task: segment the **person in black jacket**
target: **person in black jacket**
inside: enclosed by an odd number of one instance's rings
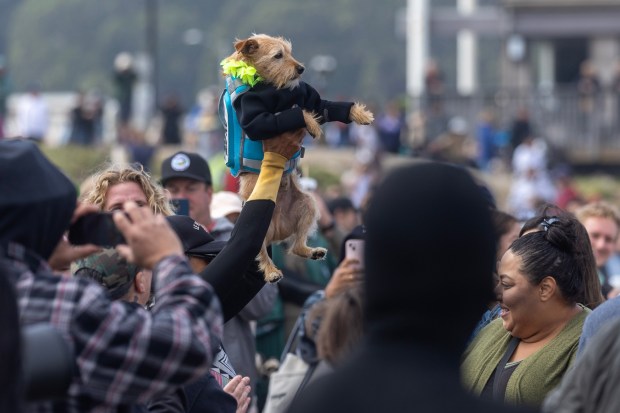
[[[493,295],[492,276],[496,255],[492,223],[486,197],[466,170],[452,165],[429,162],[411,165],[394,170],[379,186],[370,202],[364,221],[367,229],[364,255],[365,273],[364,339],[354,355],[338,367],[332,375],[320,378],[301,393],[288,411],[297,413],[316,412],[380,412],[407,411],[440,413],[445,412],[491,412],[526,411],[478,399],[464,390],[460,378],[460,359],[467,340],[481,312]]]

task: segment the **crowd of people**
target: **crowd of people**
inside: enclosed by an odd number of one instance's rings
[[[375,186],[362,212],[347,196],[324,200],[311,179],[302,180],[304,188],[315,196],[323,215],[313,241],[329,247],[332,261],[312,262],[285,254],[285,246],[273,245],[272,254],[286,275],[279,284],[266,284],[255,259],[271,221],[284,164],[302,145],[304,130],[264,141],[265,155],[256,187],[245,203],[232,192],[215,192],[208,162],[197,153],[179,151],[162,160],[160,180],[156,180],[140,165],[106,165],[82,185],[80,195],[66,176],[43,155],[36,143],[14,138],[1,141],[0,268],[6,285],[2,323],[10,333],[1,342],[3,353],[15,355],[3,368],[0,381],[7,383],[0,402],[6,411],[265,412],[422,410],[426,411],[614,411],[620,402],[616,394],[617,332],[620,301],[614,264],[620,256],[616,249],[620,227],[620,213],[612,204],[597,200],[570,211],[551,204],[524,220],[499,209],[490,191],[463,166],[442,162],[419,162],[393,169]],[[57,393],[31,390],[21,363],[32,357],[17,330],[44,322],[59,332],[71,356],[70,381]],[[124,241],[118,245],[71,245],[71,228],[81,217],[96,213],[110,213]],[[365,253],[354,256],[348,242],[363,239]]]
[[[42,153],[46,108],[36,88],[24,99],[23,139],[0,139],[0,329],[0,352],[10,356],[0,369],[0,411],[77,412],[369,412],[397,410],[431,412],[615,412],[620,406],[615,384],[620,381],[620,339],[620,213],[612,202],[585,199],[573,185],[569,169],[551,169],[546,140],[537,137],[524,109],[518,113],[499,154],[492,112],[483,112],[473,141],[462,118],[453,118],[442,132],[412,152],[405,138],[408,124],[397,103],[388,103],[373,126],[326,124],[326,143],[331,147],[355,147],[355,165],[340,177],[339,188],[321,188],[314,178],[300,175],[300,185],[314,200],[321,214],[307,244],[328,249],[326,259],[313,261],[289,254],[287,241],[269,246],[269,254],[285,276],[276,284],[266,283],[256,258],[271,224],[286,162],[309,142],[304,129],[263,141],[264,155],[254,190],[246,200],[239,197],[237,183],[230,175],[221,180],[212,170],[222,149],[221,129],[213,124],[217,110],[212,94],[201,96],[201,107],[186,118],[177,97],[169,95],[162,106],[161,143],[173,150],[159,162],[157,179],[150,172],[152,156],[139,157],[143,141],[131,129],[131,96],[126,89],[136,81],[136,75],[122,58],[114,75],[119,87],[118,137],[131,148],[134,164],[104,164],[78,187]],[[63,368],[47,368],[44,380],[32,380],[29,326],[51,326],[68,360]],[[81,96],[72,112],[73,126],[70,142],[88,146],[99,140],[102,109],[90,96]],[[512,176],[505,207],[479,177],[496,171],[499,158]],[[87,216],[110,220],[105,234],[93,234],[92,242],[76,243],[71,231]],[[385,155],[411,155],[420,159],[386,171],[381,163]],[[428,82],[433,87],[432,106],[441,103],[441,79],[436,70]],[[98,243],[101,236],[114,233],[118,241]]]

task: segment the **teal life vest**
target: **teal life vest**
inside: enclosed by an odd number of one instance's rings
[[[238,78],[227,76],[225,80],[225,88],[220,97],[218,107],[218,112],[219,118],[225,130],[226,141],[225,150],[226,166],[230,168],[231,174],[235,177],[244,172],[259,173],[262,161],[264,157],[262,141],[249,139],[241,127],[235,110],[233,104],[238,97],[250,90],[250,86],[244,83]],[[289,173],[295,170],[296,166],[303,153],[303,146],[285,165],[285,169],[284,173]]]

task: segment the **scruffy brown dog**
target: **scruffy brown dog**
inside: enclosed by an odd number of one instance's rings
[[[363,104],[350,102],[336,102],[323,100],[315,89],[299,79],[305,67],[293,57],[290,42],[280,37],[274,37],[262,34],[256,34],[248,38],[234,42],[235,52],[222,62],[224,76],[233,76],[242,80],[252,88],[235,98],[233,105],[242,130],[252,140],[268,139],[288,131],[304,128],[314,137],[322,136],[321,124],[330,121],[340,121],[346,123],[370,124],[374,119],[373,115]],[[305,258],[323,259],[327,251],[323,248],[311,248],[306,245],[308,235],[315,229],[319,214],[314,198],[301,189],[296,172],[283,175],[272,221],[262,248],[257,259],[267,282],[275,282],[282,278],[282,273],[268,256],[266,247],[272,242],[290,240],[289,252]],[[240,173],[240,194],[245,200],[249,197],[257,181],[257,173]]]

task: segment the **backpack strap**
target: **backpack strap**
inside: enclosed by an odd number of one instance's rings
[[[242,82],[241,79],[230,76],[226,76],[226,88],[229,94],[231,99],[231,104],[241,95],[246,92],[250,90],[250,86]]]

